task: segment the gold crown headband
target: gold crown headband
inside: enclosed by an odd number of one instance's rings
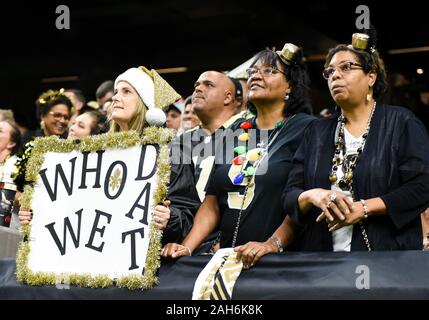
[[[299,50],[299,47],[291,43],[286,43],[281,51],[276,51],[276,53],[285,64],[290,65],[291,63],[295,63],[294,59],[297,51]]]
[[[65,96],[64,93],[64,88],[59,89],[61,90],[51,90],[51,89],[41,94],[37,100],[38,104],[42,106],[56,99],[61,96]]]

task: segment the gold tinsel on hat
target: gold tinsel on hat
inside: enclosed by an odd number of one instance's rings
[[[149,70],[143,66],[140,66],[139,69],[140,69],[151,77],[154,83],[154,102],[156,107],[161,108],[168,106],[176,101],[182,97],[157,73],[155,69]]]

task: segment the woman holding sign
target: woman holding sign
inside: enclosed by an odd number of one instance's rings
[[[144,67],[130,69],[118,76],[115,82],[115,93],[112,100],[110,121],[111,125],[110,132],[121,132],[131,130],[135,131],[142,135],[145,128],[149,126],[160,126],[164,125],[166,118],[161,108],[175,101],[180,97],[168,83],[154,70],[150,71]],[[192,226],[194,214],[199,204],[198,196],[193,184],[193,174],[191,165],[171,164],[171,172],[167,198],[163,203],[156,206],[152,214],[154,224],[160,230],[164,230],[162,239],[164,243],[181,240],[188,232]],[[30,212],[22,210],[20,214],[21,223],[26,224],[31,217]]]
[[[163,126],[167,118],[162,108],[181,98],[170,85],[154,70],[149,70],[143,67],[129,69],[115,79],[115,93],[112,98],[111,115],[111,132],[116,132],[132,130],[142,134],[144,129],[149,126]],[[163,243],[180,240],[187,234],[192,226],[194,214],[198,208],[199,202],[197,193],[193,183],[193,169],[191,165],[186,165],[171,163],[171,172],[167,198],[163,203],[155,207],[152,215],[155,225],[158,229],[163,230]]]

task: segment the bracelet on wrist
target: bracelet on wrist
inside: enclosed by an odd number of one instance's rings
[[[279,239],[275,236],[272,236],[268,239],[274,241],[275,244],[277,248],[277,252],[279,253],[283,252],[283,248]]]
[[[368,214],[369,212],[364,199],[360,199],[360,201],[362,205],[364,212],[364,219],[367,219],[368,218]]]

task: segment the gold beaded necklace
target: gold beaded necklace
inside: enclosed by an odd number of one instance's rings
[[[351,155],[346,155],[344,128],[346,120],[342,113],[338,119],[335,141],[335,151],[332,163],[332,167],[329,175],[329,179],[332,184],[334,184],[343,191],[349,191],[352,197],[353,201],[356,201],[353,185],[353,172],[356,167],[362,153],[369,133],[371,121],[373,117],[376,107],[376,103],[375,101],[368,121],[366,129],[362,137],[362,143],[357,152]],[[359,223],[364,241],[368,251],[371,251],[371,247],[365,227],[362,221],[359,221]],[[339,181],[337,175],[337,170],[341,164],[344,175]],[[340,154],[344,154],[341,160]]]

